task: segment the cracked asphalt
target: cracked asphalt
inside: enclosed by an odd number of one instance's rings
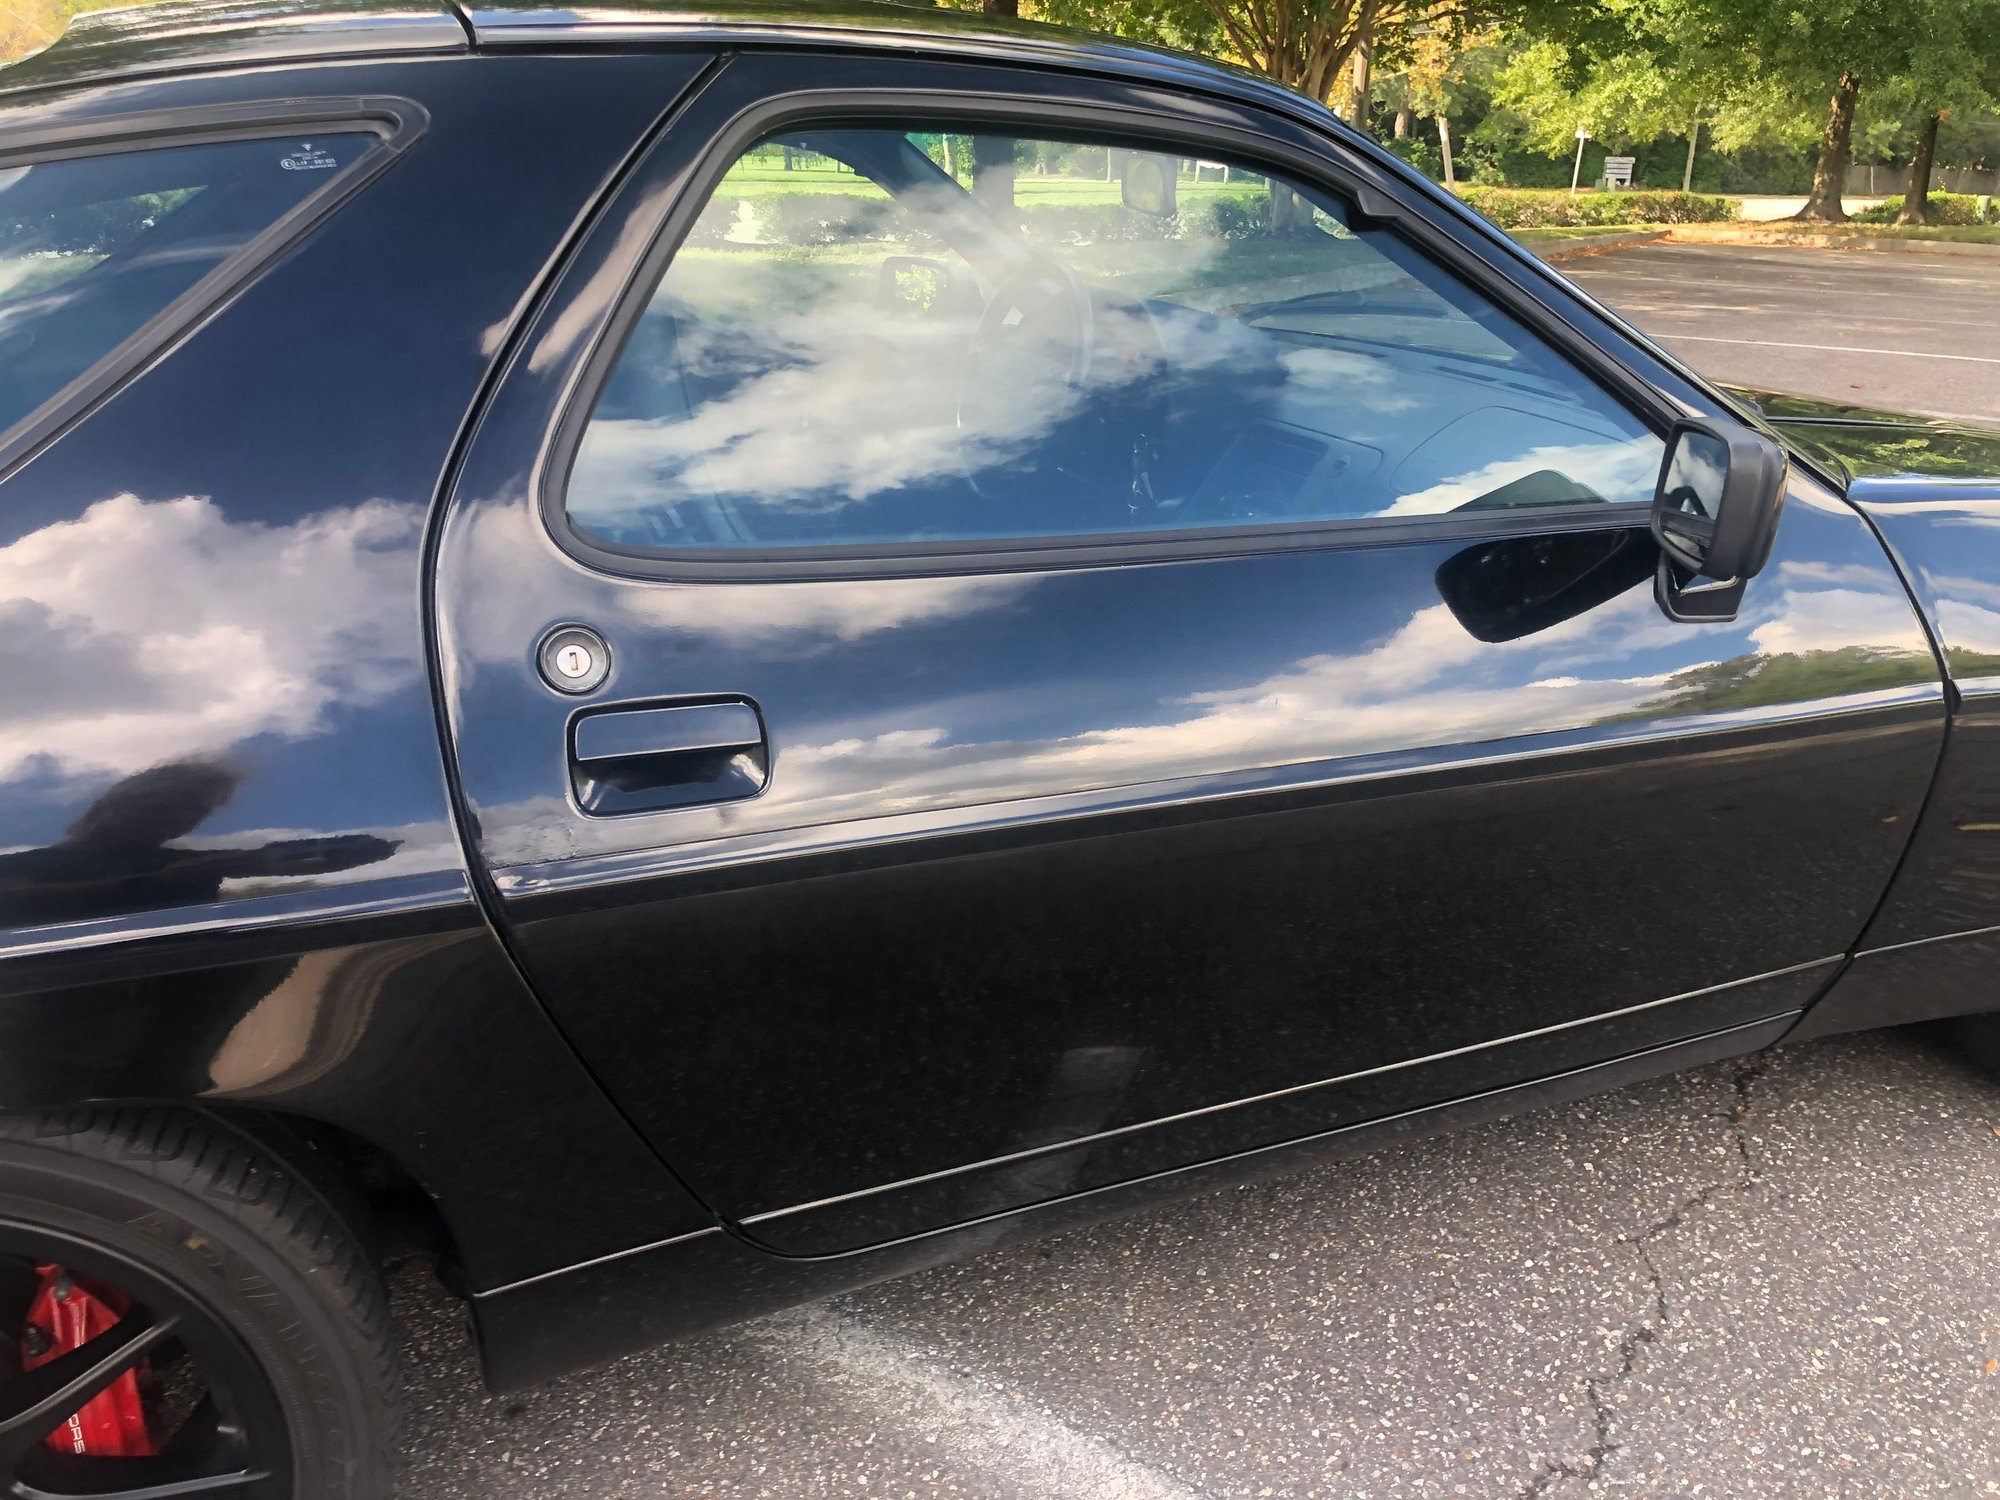
[[[507,1399],[483,1395],[456,1310],[416,1267],[401,1273],[396,1297],[415,1352],[408,1494],[427,1497],[906,1497],[1540,1496],[2000,1495],[2000,1085],[1966,1066],[1930,1031],[1900,1031],[1797,1045],[937,1269],[811,1308],[708,1335]]]

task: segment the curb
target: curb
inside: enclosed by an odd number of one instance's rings
[[[1573,237],[1526,244],[1525,248],[1544,261],[1554,262],[1667,239],[1672,231],[1663,228],[1632,231],[1628,233]]]

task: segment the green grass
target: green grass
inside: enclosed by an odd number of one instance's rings
[[[1091,281],[1139,296],[1172,295],[1258,284],[1273,279],[1328,271],[1332,265],[1323,248],[1268,239],[1204,242],[1197,250],[1185,242],[1135,242],[1060,247],[1060,255]],[[887,241],[851,241],[827,246],[688,246],[677,253],[676,262],[713,271],[735,262],[762,268],[818,268],[820,275],[873,281],[885,255],[907,253],[910,247]]]
[[[1617,224],[1613,225],[1555,226],[1506,230],[1512,238],[1524,243],[1538,243],[1628,233],[1665,228],[1670,226],[1647,224]]]
[[[852,172],[818,167],[787,170],[761,163],[735,165],[723,178],[716,191],[717,198],[814,193],[840,193],[884,198],[884,189]],[[1015,202],[1023,207],[1045,202],[1072,205],[1116,205],[1122,200],[1119,182],[1021,170],[1015,179]],[[1197,182],[1183,176],[1177,186],[1178,201],[1184,205],[1207,202],[1223,196],[1238,197],[1262,191],[1261,182],[1239,179],[1226,184],[1212,177]]]

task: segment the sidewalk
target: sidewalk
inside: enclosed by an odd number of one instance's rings
[[[1740,197],[1741,215],[1744,220],[1761,222],[1789,218],[1802,208],[1807,200],[1804,196],[1749,195]],[[1846,196],[1843,201],[1850,214],[1886,201],[1884,197]]]

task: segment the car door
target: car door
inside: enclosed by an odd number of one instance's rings
[[[511,945],[584,1058],[697,1193],[743,1233],[782,1253],[825,1254],[912,1235],[1798,1011],[1831,974],[1887,884],[1937,758],[1944,711],[1933,654],[1896,576],[1861,519],[1805,473],[1795,474],[1774,557],[1732,621],[1676,623],[1655,604],[1646,512],[1668,420],[1713,402],[1593,310],[1311,125],[1228,98],[1034,68],[750,52],[727,64],[636,166],[524,335],[470,445],[437,545],[435,603],[441,681],[466,824]]]

